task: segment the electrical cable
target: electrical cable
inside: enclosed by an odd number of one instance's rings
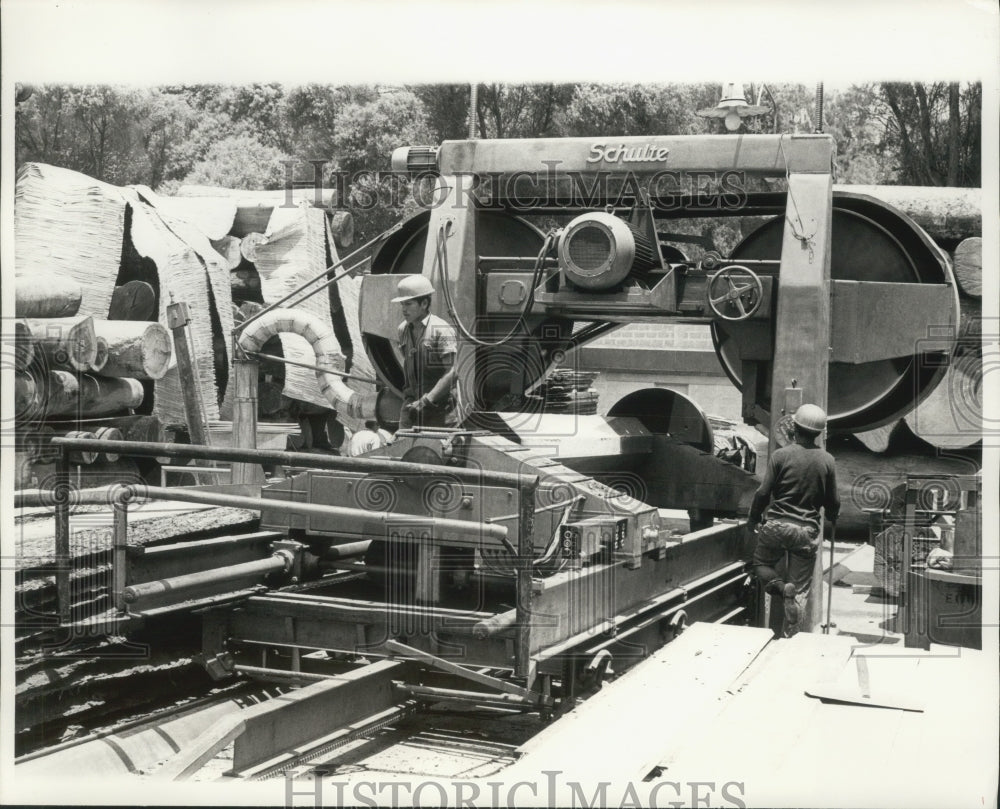
[[[448,313],[459,331],[465,339],[477,346],[495,348],[509,343],[525,324],[525,317],[533,307],[535,291],[541,279],[545,258],[555,244],[555,231],[546,234],[542,247],[536,259],[532,281],[526,303],[519,315],[517,321],[508,333],[495,342],[480,339],[474,336],[462,322],[456,310],[449,286],[450,281],[445,246],[446,240],[452,236],[450,232],[452,221],[448,220],[439,227],[436,248],[435,264],[441,278],[441,283]],[[526,329],[519,336],[527,336],[531,333]]]

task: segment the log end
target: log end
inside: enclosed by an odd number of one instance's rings
[[[172,342],[170,332],[162,325],[158,323],[151,323],[144,333],[142,339],[142,353],[143,369],[148,379],[155,380],[161,379],[168,371],[173,354]]]
[[[93,372],[100,372],[108,362],[109,356],[109,350],[107,341],[102,337],[97,337],[97,348],[94,360],[90,366],[89,370]]]

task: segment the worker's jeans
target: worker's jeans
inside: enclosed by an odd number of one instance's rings
[[[796,592],[796,600],[800,615],[805,615],[805,604],[811,585],[816,556],[821,540],[817,529],[775,519],[763,524],[757,534],[757,542],[753,559],[755,574],[766,585],[777,577],[794,584]],[[775,569],[783,560],[787,551],[788,555],[787,570],[782,578]]]

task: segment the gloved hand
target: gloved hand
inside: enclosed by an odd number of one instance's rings
[[[420,413],[429,403],[425,395],[406,406],[411,413]]]

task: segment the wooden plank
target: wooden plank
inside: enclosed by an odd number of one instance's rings
[[[801,708],[809,706],[800,683],[825,679],[841,671],[847,663],[854,640],[850,638],[801,633],[793,638],[775,643],[746,672],[746,677],[734,684],[728,701],[715,716],[700,715],[687,726],[685,735],[677,741],[661,760],[665,778],[677,782],[685,780],[715,780],[724,784],[732,781],[757,784],[762,774],[771,772],[787,747],[795,745],[808,721]],[[780,805],[773,802],[753,805]]]
[[[949,656],[883,646],[864,648],[847,636],[801,635],[772,644],[747,671],[746,682],[737,687],[728,703],[713,717],[700,715],[673,756],[664,760],[664,778],[672,782],[710,781],[741,784],[741,801],[750,806],[809,805],[854,806],[889,806],[988,805],[995,792],[996,727],[983,720],[984,706],[996,706],[995,657],[971,650],[948,649]],[[804,695],[804,689],[826,681],[843,688],[857,685],[857,669],[849,657],[853,649],[867,658],[873,695],[889,693],[901,700],[922,700],[926,706],[923,713],[821,702]]]
[[[638,781],[661,759],[664,751],[685,741],[701,715],[723,699],[727,687],[752,663],[773,637],[768,629],[697,623],[676,640],[641,663],[521,747],[522,758],[504,773],[506,779],[540,779],[543,770],[557,770],[565,781],[591,782],[598,773],[601,779],[613,782]]]
[[[193,744],[183,749],[179,754],[153,773],[154,777],[166,780],[184,780],[196,772],[219,752],[245,731],[245,723],[240,715],[228,717],[223,721],[212,726]]]

